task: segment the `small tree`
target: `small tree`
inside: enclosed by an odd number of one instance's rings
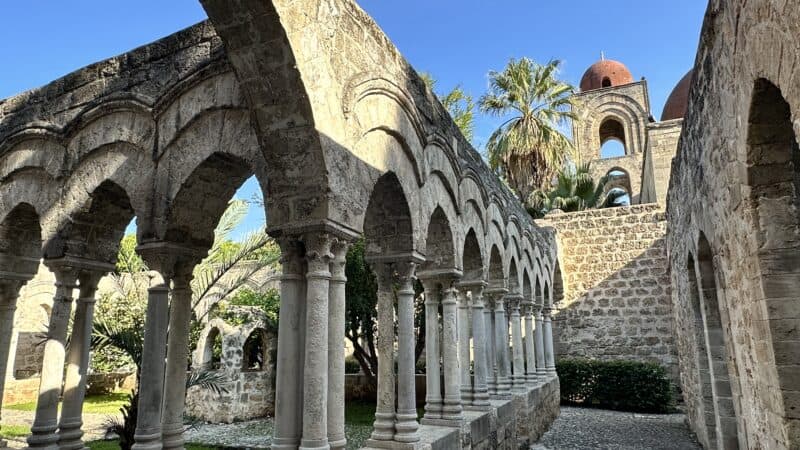
[[[567,212],[579,211],[588,209],[619,206],[623,205],[620,201],[627,193],[621,190],[612,189],[607,191],[606,187],[608,183],[614,181],[617,176],[610,174],[602,177],[597,181],[591,176],[590,163],[584,163],[576,165],[568,163],[558,171],[555,182],[551,189],[546,191],[538,189],[532,193],[528,201],[529,205],[528,211],[535,218],[544,217],[548,212],[557,209]]]
[[[438,99],[449,113],[453,120],[467,140],[471,142],[474,136],[474,111],[475,105],[472,96],[466,93],[460,85],[455,86],[452,90],[445,94],[435,93],[436,80],[428,73],[422,72],[420,76],[427,87],[434,92]]]

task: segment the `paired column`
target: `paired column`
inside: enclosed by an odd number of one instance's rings
[[[457,306],[457,290],[451,285],[442,290],[442,358],[444,369],[444,403],[442,409],[442,419],[450,421],[456,421],[460,422],[463,418],[460,391],[460,383],[458,351]]]
[[[16,307],[16,303],[21,287],[27,279],[0,280],[0,409],[2,406],[5,382],[8,377],[9,364],[11,348],[11,343],[14,331],[14,318]],[[0,439],[0,448],[6,447],[6,441]]]
[[[496,350],[494,322],[494,305],[495,307],[494,296],[488,293],[485,297],[484,320],[486,340],[486,353],[487,389],[490,397],[496,397],[497,393],[497,379]]]
[[[163,442],[163,449],[180,449],[184,448],[183,427],[183,417],[185,402],[188,353],[189,345],[189,330],[192,310],[191,305],[192,293],[190,285],[194,264],[187,264],[180,275],[173,278],[172,294],[169,309],[169,327],[164,394],[164,402],[162,426]]]
[[[474,366],[474,376],[472,396],[472,404],[473,408],[483,411],[491,409],[489,401],[489,394],[487,384],[487,336],[485,324],[484,300],[482,294],[485,283],[481,282],[471,285],[472,315],[473,348]]]
[[[547,378],[547,374],[545,366],[544,336],[543,329],[543,319],[541,307],[538,307],[535,312],[536,324],[534,336],[534,341],[536,360],[536,371],[537,377],[540,382],[545,380]]]
[[[71,338],[67,358],[67,366],[62,408],[58,434],[58,448],[63,449],[81,449],[86,448],[82,440],[82,408],[86,390],[91,341],[96,289],[100,279],[106,272],[83,271],[79,277],[80,288],[74,318]]]
[[[44,350],[39,392],[34,421],[27,441],[30,448],[58,448],[58,436],[56,432],[58,427],[58,402],[61,394],[65,359],[65,346],[68,325],[72,307],[73,292],[77,284],[78,271],[71,267],[59,264],[51,263],[51,268],[55,275],[56,292],[53,303]]]
[[[510,300],[510,315],[512,342],[513,360],[513,367],[512,384],[514,392],[526,392],[526,381],[524,363],[522,332],[520,309],[520,303],[522,299],[520,296],[513,296]]]
[[[328,440],[332,450],[340,450],[346,447],[344,416],[345,410],[345,372],[344,368],[345,352],[343,341],[345,330],[345,305],[346,281],[345,270],[346,254],[350,244],[338,239],[331,248],[333,256],[331,264],[331,276],[329,286],[329,317],[328,340],[328,400],[327,409],[328,431]]]
[[[523,303],[523,311],[525,319],[525,339],[526,381],[528,386],[535,386],[537,380],[536,373],[536,360],[534,344],[534,330],[533,303],[529,300]]]
[[[442,405],[439,339],[439,310],[440,300],[439,283],[434,281],[426,280],[423,283],[425,294],[425,325],[426,329],[425,340],[426,374],[426,399],[424,419],[441,419]]]
[[[458,297],[458,314],[457,318],[458,332],[458,353],[460,373],[460,389],[461,399],[464,406],[471,406],[473,402],[472,390],[472,380],[470,368],[470,302],[468,296],[469,291],[467,286],[460,284],[457,291]]]
[[[278,343],[276,367],[276,381],[274,434],[271,446],[274,450],[283,449],[296,450],[300,443],[303,420],[302,416],[303,394],[302,384],[303,376],[303,360],[299,357],[305,353],[305,281],[304,277],[305,269],[302,245],[296,238],[285,237],[278,240],[281,250],[282,273],[280,286],[281,292],[278,331]]]
[[[414,336],[413,311],[414,292],[413,287],[413,276],[416,266],[416,261],[399,261],[391,262],[377,262],[378,303],[377,307],[378,321],[377,351],[378,355],[378,388],[376,416],[370,441],[391,441],[403,443],[413,443],[419,440],[416,410]],[[395,315],[394,306],[395,296],[397,301],[398,328],[397,365],[397,390],[395,391],[394,356],[395,335],[394,331]],[[372,446],[382,446],[387,444],[376,443]]]
[[[552,312],[552,308],[548,307],[544,309],[543,325],[544,343],[545,371],[549,375],[556,375],[556,370],[554,356],[553,340],[552,333],[552,321],[551,316]]]
[[[496,291],[494,314],[495,344],[497,375],[497,396],[500,398],[510,398],[511,386],[508,369],[511,364],[508,360],[509,352],[508,353],[509,345],[508,322],[506,318],[506,313],[504,307],[505,301],[504,297],[506,290],[504,289],[500,291]]]

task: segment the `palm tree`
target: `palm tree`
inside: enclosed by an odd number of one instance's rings
[[[528,210],[534,218],[540,218],[552,210],[558,209],[567,212],[579,211],[587,209],[620,206],[624,204],[622,200],[627,194],[624,190],[618,189],[606,190],[607,184],[615,180],[619,175],[615,175],[613,172],[600,178],[597,182],[592,178],[589,163],[585,163],[576,165],[568,163],[558,171],[556,181],[550,190],[546,191],[538,189],[531,194],[528,200]]]
[[[528,198],[529,193],[535,189],[543,187],[572,154],[572,143],[559,128],[574,117],[572,100],[573,86],[557,78],[560,60],[552,60],[543,66],[528,58],[512,59],[502,72],[491,71],[489,75],[490,87],[488,93],[480,98],[479,105],[482,112],[502,117],[509,117],[490,137],[486,145],[490,167],[507,180],[510,188],[514,190],[522,201]]]

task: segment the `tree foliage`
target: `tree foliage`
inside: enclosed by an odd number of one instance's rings
[[[464,91],[460,85],[455,86],[452,90],[444,94],[435,93],[436,80],[428,73],[423,72],[419,75],[428,88],[434,93],[451,116],[453,120],[467,140],[471,142],[474,136],[474,112],[475,106],[473,97]]]
[[[528,58],[510,59],[504,70],[489,72],[490,90],[479,99],[480,111],[506,119],[490,137],[486,147],[490,166],[501,176],[518,195],[521,201],[525,201],[532,190],[544,187],[561,166],[571,157],[573,148],[569,138],[559,129],[574,117],[572,99],[575,87],[557,78],[560,61],[554,59],[543,66]]]
[[[618,206],[622,206],[621,199],[627,194],[623,191],[614,189],[606,190],[608,183],[613,181],[618,177],[610,173],[595,181],[591,174],[590,163],[583,163],[576,165],[568,162],[558,171],[555,183],[547,190],[536,189],[531,195],[528,202],[528,210],[534,218],[540,218],[556,208],[565,212],[571,212],[589,209]]]

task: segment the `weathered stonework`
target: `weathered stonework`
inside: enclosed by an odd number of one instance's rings
[[[665,241],[666,221],[663,209],[658,204],[649,204],[549,215],[541,222],[555,228],[560,252],[559,264],[563,282],[563,297],[553,299],[556,306],[554,334],[556,353],[561,357],[595,358],[605,360],[621,359],[656,362],[665,367],[677,386],[679,381],[672,315],[672,303]]]

